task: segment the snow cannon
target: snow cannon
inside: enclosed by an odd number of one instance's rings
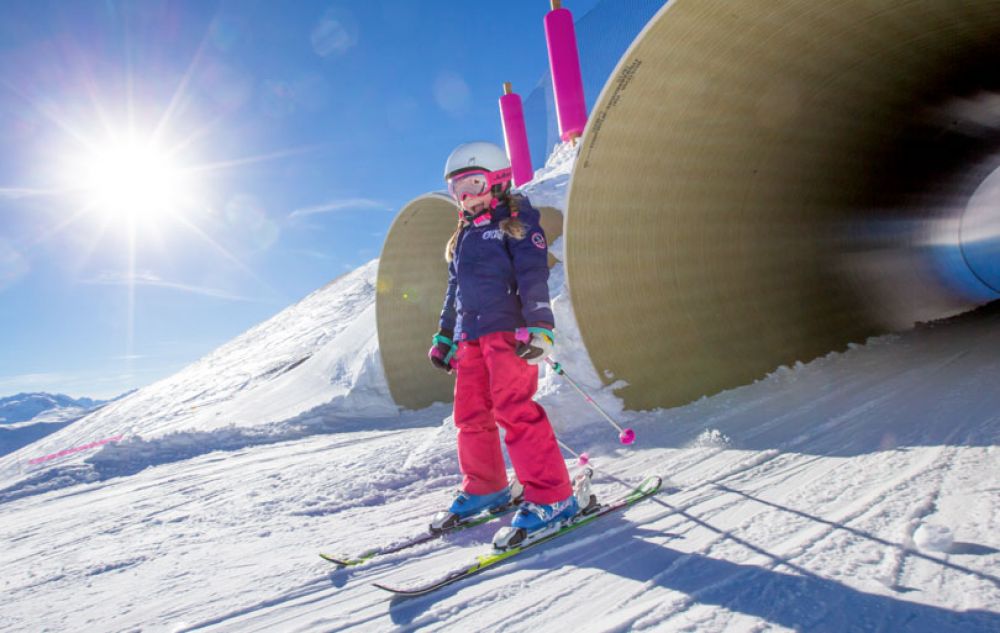
[[[558,122],[561,138],[565,142],[581,137],[587,121],[587,113],[576,37],[572,14],[568,9],[562,8],[560,0],[552,0],[552,10],[545,15],[544,24]]]
[[[505,82],[503,86],[504,94],[498,99],[507,154],[511,162],[514,186],[519,187],[527,183],[533,178],[534,172],[530,152],[522,101],[520,95],[513,93],[511,82]]]
[[[596,372],[633,411],[675,407],[756,381],[779,367],[803,363],[876,336],[967,311],[1000,296],[1000,73],[1000,0],[972,0],[944,5],[938,0],[899,2],[840,0],[822,10],[813,0],[673,0],[663,5],[620,58],[594,105],[569,185],[565,233],[566,277],[580,334]],[[621,323],[641,336],[620,336]]]

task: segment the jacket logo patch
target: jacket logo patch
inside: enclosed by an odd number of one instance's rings
[[[482,240],[497,240],[502,241],[504,236],[503,235],[503,231],[500,229],[493,229],[495,230],[484,231],[482,234]]]
[[[546,249],[546,241],[544,235],[537,232],[532,234],[531,238],[532,242],[537,248],[542,249]]]

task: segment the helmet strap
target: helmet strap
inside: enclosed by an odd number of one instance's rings
[[[484,209],[476,213],[463,209],[462,211],[462,215],[465,221],[477,227],[487,224],[492,220],[492,215],[491,213],[495,206],[486,206]]]

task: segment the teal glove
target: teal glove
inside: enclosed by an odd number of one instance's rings
[[[457,347],[451,337],[454,333],[442,331],[439,331],[433,338],[433,345],[428,353],[428,357],[434,366],[450,373],[453,369],[451,362],[453,360]]]

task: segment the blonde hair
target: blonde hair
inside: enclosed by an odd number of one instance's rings
[[[521,240],[527,235],[527,227],[518,218],[520,203],[523,198],[519,195],[508,195],[505,200],[510,210],[511,215],[500,222],[499,227],[504,234],[516,240]],[[463,229],[470,224],[464,218],[460,216],[457,228],[447,243],[445,251],[445,259],[449,264],[453,261],[458,239]]]

